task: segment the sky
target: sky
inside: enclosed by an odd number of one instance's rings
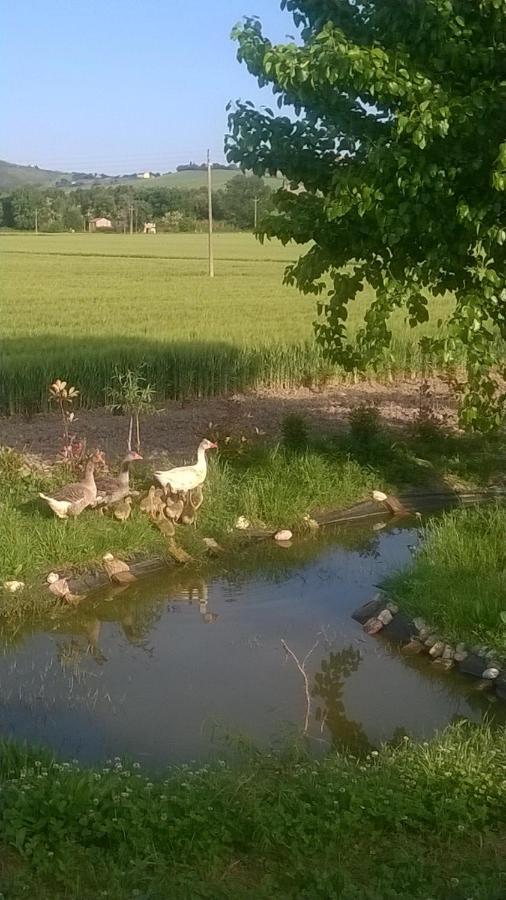
[[[269,104],[273,97],[267,89],[260,91],[255,81],[236,60],[236,45],[230,40],[230,30],[245,15],[258,15],[269,38],[279,41],[295,31],[290,14],[281,11],[277,0],[81,0],[0,0],[2,76],[0,80],[0,159],[54,169],[116,174],[148,170],[170,172],[179,163],[203,161],[208,146],[215,161],[222,161],[227,101],[239,98]]]

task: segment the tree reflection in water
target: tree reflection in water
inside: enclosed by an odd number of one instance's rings
[[[359,753],[371,749],[370,743],[361,725],[347,718],[343,700],[344,683],[348,677],[358,669],[361,659],[360,652],[350,645],[336,652],[331,651],[328,657],[321,660],[321,667],[314,677],[314,684],[311,691],[312,698],[318,698],[322,702],[315,708],[315,721],[319,723],[322,733],[326,727],[330,733],[332,746],[336,748],[347,748]]]

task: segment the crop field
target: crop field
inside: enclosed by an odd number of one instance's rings
[[[300,247],[269,242],[262,246],[250,234],[218,234],[215,238],[216,277],[212,281],[207,274],[207,236],[202,234],[146,235],[63,234],[51,235],[2,234],[2,341],[0,347],[0,413],[46,409],[48,384],[57,377],[69,379],[79,387],[84,405],[100,405],[115,369],[145,365],[145,376],[155,385],[159,397],[209,396],[260,385],[286,387],[316,381],[332,373],[314,342],[315,298],[303,296],[282,284],[284,266],[299,255]],[[390,372],[417,372],[422,363],[416,337],[400,315],[395,322],[392,357],[384,366]],[[360,323],[371,294],[366,292],[349,311],[351,330]],[[438,314],[444,316],[449,304],[438,303]]]

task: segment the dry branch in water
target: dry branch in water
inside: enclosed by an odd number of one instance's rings
[[[305,736],[308,732],[309,722],[311,707],[311,698],[308,678],[305,667],[309,658],[319,644],[319,640],[318,639],[304,657],[301,663],[296,655],[286,642],[282,638],[281,643],[287,654],[291,656],[303,678],[305,687],[306,705],[305,719],[304,724],[303,733]]]

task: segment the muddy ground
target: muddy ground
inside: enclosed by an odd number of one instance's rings
[[[422,401],[419,381],[405,380],[389,384],[363,382],[355,385],[331,384],[319,391],[303,388],[282,391],[264,390],[227,397],[187,401],[183,403],[168,401],[160,411],[143,419],[142,428],[143,454],[147,458],[165,455],[175,459],[186,459],[194,455],[196,446],[202,437],[216,429],[221,436],[228,434],[249,436],[257,430],[275,439],[279,434],[282,420],[286,415],[296,413],[304,416],[310,428],[328,430],[347,426],[348,413],[362,403],[375,406],[385,421],[399,427],[413,420],[419,413]],[[27,416],[0,417],[0,444],[35,454],[48,461],[55,459],[61,446],[61,423],[56,412]],[[125,416],[117,416],[104,409],[83,410],[77,412],[75,430],[79,438],[85,438],[89,449],[100,448],[113,458],[123,454],[126,444],[128,420]],[[451,424],[456,424],[456,404],[446,384],[436,379],[430,382],[430,406],[435,415]]]

